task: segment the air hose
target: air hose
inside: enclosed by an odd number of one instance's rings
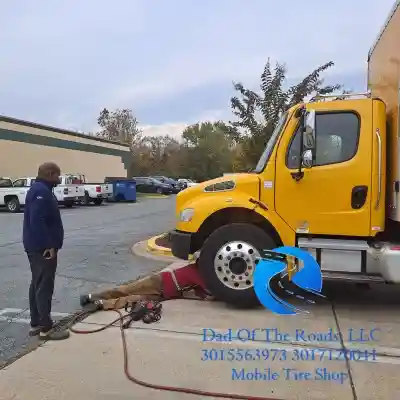
[[[104,326],[93,330],[79,330],[70,326],[73,324],[79,322],[86,318],[90,313],[84,311],[76,315],[69,324],[70,331],[76,334],[91,334],[103,331],[109,328],[119,321],[119,324],[122,342],[124,370],[126,377],[132,382],[138,385],[152,389],[171,392],[189,394],[200,396],[231,399],[246,400],[283,400],[277,398],[257,397],[226,393],[213,392],[183,387],[176,387],[146,382],[134,377],[129,371],[129,361],[124,324],[124,319],[131,318],[130,322],[134,321],[131,314],[123,315],[121,311],[117,310],[112,310],[119,314],[118,318]]]

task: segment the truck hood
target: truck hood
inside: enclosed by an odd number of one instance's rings
[[[176,200],[177,211],[185,207],[194,198],[200,196],[212,196],[224,192],[232,194],[236,191],[237,192],[245,193],[249,196],[259,200],[260,188],[260,180],[257,174],[241,173],[228,175],[200,183],[195,186],[189,187],[178,194]]]

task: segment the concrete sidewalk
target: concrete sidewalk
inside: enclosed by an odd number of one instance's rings
[[[309,332],[322,332],[337,331],[337,324],[330,306],[315,307],[311,314],[291,317],[277,316],[266,310],[232,310],[220,303],[189,300],[175,300],[163,303],[164,309],[162,321],[151,325],[139,323],[126,331],[129,353],[129,371],[137,377],[148,382],[166,385],[189,387],[204,390],[283,399],[336,399],[345,400],[354,398],[349,371],[353,379],[358,399],[389,399],[400,398],[400,386],[397,378],[400,372],[400,365],[379,357],[375,362],[350,362],[348,366],[340,354],[340,343],[325,343],[314,341],[305,347],[295,343],[295,332],[300,329]],[[131,383],[124,375],[122,348],[119,327],[113,327],[108,330],[90,335],[72,335],[71,339],[63,342],[49,342],[9,366],[0,372],[0,400],[21,400],[72,399],[76,400],[175,399],[210,398],[148,389]],[[241,329],[251,329],[274,328],[291,334],[281,343],[268,343],[263,332],[257,330],[254,341],[242,341],[235,339],[231,342],[204,341],[203,329],[211,329],[216,332]],[[113,320],[117,314],[113,312],[100,312],[89,317],[75,328],[92,330]],[[233,361],[210,360],[202,361],[205,352],[208,358],[222,357],[239,359],[238,355],[251,360]],[[262,380],[240,380],[242,368],[246,378],[254,378],[261,371]],[[332,347],[324,354],[316,346]],[[246,336],[245,330],[240,335],[244,340]],[[288,377],[285,370],[293,369]],[[318,379],[324,376],[329,380]]]

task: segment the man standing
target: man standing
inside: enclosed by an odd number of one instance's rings
[[[58,250],[62,248],[64,236],[64,231],[58,204],[52,189],[59,184],[60,169],[55,163],[45,163],[38,168],[38,176],[28,192],[26,198],[24,210],[23,235],[23,245],[28,257],[32,274],[29,296],[31,323],[30,336],[38,335],[41,340],[61,340],[69,337],[69,330],[54,331],[51,316],[51,309],[57,263]]]

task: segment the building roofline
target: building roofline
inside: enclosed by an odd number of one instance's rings
[[[54,132],[73,136],[77,137],[96,141],[120,146],[129,148],[129,145],[120,143],[115,141],[113,141],[98,137],[95,137],[63,129],[41,124],[10,117],[0,115],[0,122],[12,123],[25,126]]]
[[[400,0],[396,0],[396,2],[392,8],[388,16],[375,41],[373,45],[370,49],[368,53],[368,61],[370,60],[371,56],[379,41],[383,35],[393,16],[400,5]]]

